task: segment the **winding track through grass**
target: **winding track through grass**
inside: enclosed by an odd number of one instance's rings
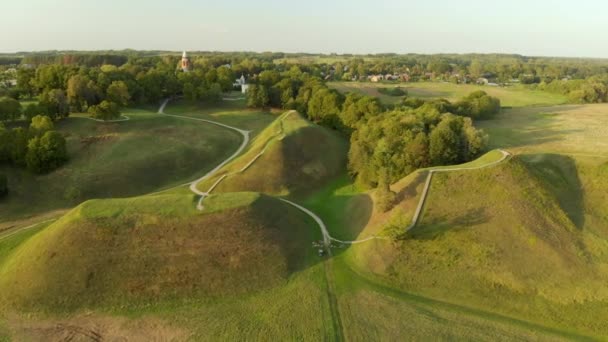
[[[449,172],[469,170],[476,170],[485,168],[493,166],[503,162],[512,154],[502,149],[498,149],[502,154],[501,159],[484,165],[473,167],[462,167],[429,169],[421,197],[419,201],[418,205],[413,217],[410,225],[406,229],[407,232],[416,226],[419,220],[426,201],[432,179],[433,173]]]
[[[211,176],[241,153],[249,143],[250,139],[250,131],[244,130],[217,122],[208,120],[178,115],[165,114],[164,110],[170,99],[166,99],[162,104],[158,112],[160,114],[190,120],[209,123],[239,132],[243,137],[243,141],[237,151],[212,170],[203,176],[182,186],[189,185],[191,191],[201,197],[197,205],[198,210],[202,210],[202,200],[212,191],[216,184],[207,192],[202,192],[195,187],[199,182]],[[511,155],[508,151],[499,150],[502,154],[502,158],[487,164],[475,167],[470,167],[434,169],[429,169],[424,189],[415,214],[411,224],[407,228],[407,230],[411,229],[418,223],[419,217],[422,212],[426,200],[433,174],[436,172],[449,172],[480,169],[490,167],[503,162]],[[312,211],[298,204],[283,198],[278,199],[294,207],[308,215],[315,221],[320,228],[328,255],[332,254],[330,249],[331,241],[347,244],[354,244],[361,243],[382,237],[373,236],[362,240],[346,241],[340,240],[332,237],[322,219]],[[332,314],[336,332],[336,339],[341,340],[344,338],[342,325],[336,299],[334,293],[331,276],[331,264],[327,264],[325,269],[328,285],[328,294],[332,303]],[[4,236],[0,236],[0,240],[24,230],[30,229],[45,223],[55,220],[56,219],[50,219],[29,226],[14,230]],[[243,172],[257,160],[265,151],[269,144],[266,145],[263,150],[257,155],[244,167],[235,173]],[[117,121],[127,121],[127,118]],[[90,120],[99,121],[94,119]]]

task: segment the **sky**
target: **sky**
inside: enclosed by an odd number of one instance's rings
[[[100,50],[128,48],[142,50],[258,51],[328,53],[513,53],[534,56],[608,57],[608,47],[605,36],[608,31],[608,1],[601,0],[330,0],[44,0],[4,0],[0,10],[0,52],[55,50]]]

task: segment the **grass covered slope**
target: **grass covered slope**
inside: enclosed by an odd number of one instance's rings
[[[291,273],[302,268],[312,236],[311,221],[306,215],[276,199],[255,193],[241,193],[210,197],[203,214],[194,208],[194,196],[163,195],[124,199],[87,201],[73,210],[58,221],[28,240],[0,264],[0,298],[5,307],[38,310],[58,311],[89,307],[122,307],[162,300],[235,296],[284,284]]]
[[[550,326],[574,330],[593,335],[608,336],[608,326],[599,318],[608,316],[608,248],[608,188],[606,163],[585,163],[557,155],[530,155],[515,157],[502,164],[486,169],[438,173],[434,177],[421,223],[409,233],[407,239],[394,242],[375,241],[350,251],[350,260],[361,269],[375,274],[392,286],[443,300],[480,308]]]
[[[226,176],[212,192],[252,191],[278,195],[285,195],[305,193],[324,184],[328,180],[340,174],[345,168],[347,143],[335,133],[325,128],[309,122],[296,112],[292,111],[283,114],[255,138],[247,152],[233,161],[210,178],[198,184],[197,188],[202,191],[208,191],[221,177]]]
[[[115,123],[101,123],[83,118],[68,118],[57,123],[57,129],[67,137],[69,160],[64,166],[47,175],[34,175],[17,168],[0,167],[0,173],[7,173],[10,192],[8,197],[0,203],[0,222],[50,210],[71,207],[87,199],[132,196],[154,191],[167,186],[179,184],[192,179],[212,168],[233,153],[239,146],[241,139],[238,133],[212,125],[174,118],[138,110],[131,110],[126,113],[132,120]]]

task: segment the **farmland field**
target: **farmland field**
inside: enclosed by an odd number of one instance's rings
[[[400,87],[408,92],[408,97],[417,97],[426,99],[443,98],[453,101],[466,96],[472,92],[478,90],[482,90],[492,96],[499,98],[503,107],[517,107],[547,105],[555,105],[562,104],[567,102],[567,98],[561,95],[537,90],[533,90],[527,89],[522,86],[502,87],[483,86],[473,85],[461,85],[444,82],[425,82],[401,83],[336,82],[331,82],[329,86],[344,93],[349,92],[356,92],[371,96],[379,97],[384,103],[391,104],[395,104],[401,101],[405,96],[397,97],[385,95],[378,92],[378,88],[389,88]]]

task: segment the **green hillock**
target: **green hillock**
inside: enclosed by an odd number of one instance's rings
[[[343,172],[346,162],[346,142],[334,132],[310,122],[295,112],[288,112],[279,117],[254,140],[248,151],[229,164],[209,179],[198,184],[197,188],[202,191],[208,191],[220,177],[227,176],[212,192],[252,191],[276,195],[283,195],[307,193],[325,183]]]
[[[349,260],[360,269],[374,274],[393,287],[460,304],[484,309],[546,325],[586,331],[591,334],[608,334],[608,328],[595,318],[608,316],[608,229],[608,165],[583,162],[559,155],[535,154],[514,157],[503,163],[489,168],[434,174],[420,224],[393,242],[378,240],[350,250]],[[390,219],[381,220],[375,212],[366,230],[377,231],[392,230],[402,221],[402,228],[408,223],[422,187],[423,178],[413,176],[408,180],[412,185],[398,184],[405,192]],[[400,221],[398,215],[408,218]]]
[[[293,272],[305,266],[306,254],[312,234],[311,221],[306,215],[276,199],[255,192],[212,196],[205,201],[207,208],[201,213],[195,209],[195,197],[190,195],[165,195],[120,199],[88,201],[71,211],[62,218],[26,241],[0,264],[0,302],[7,308],[56,311],[98,307],[126,307],[166,300],[183,300],[201,298],[235,297],[284,284]]]

